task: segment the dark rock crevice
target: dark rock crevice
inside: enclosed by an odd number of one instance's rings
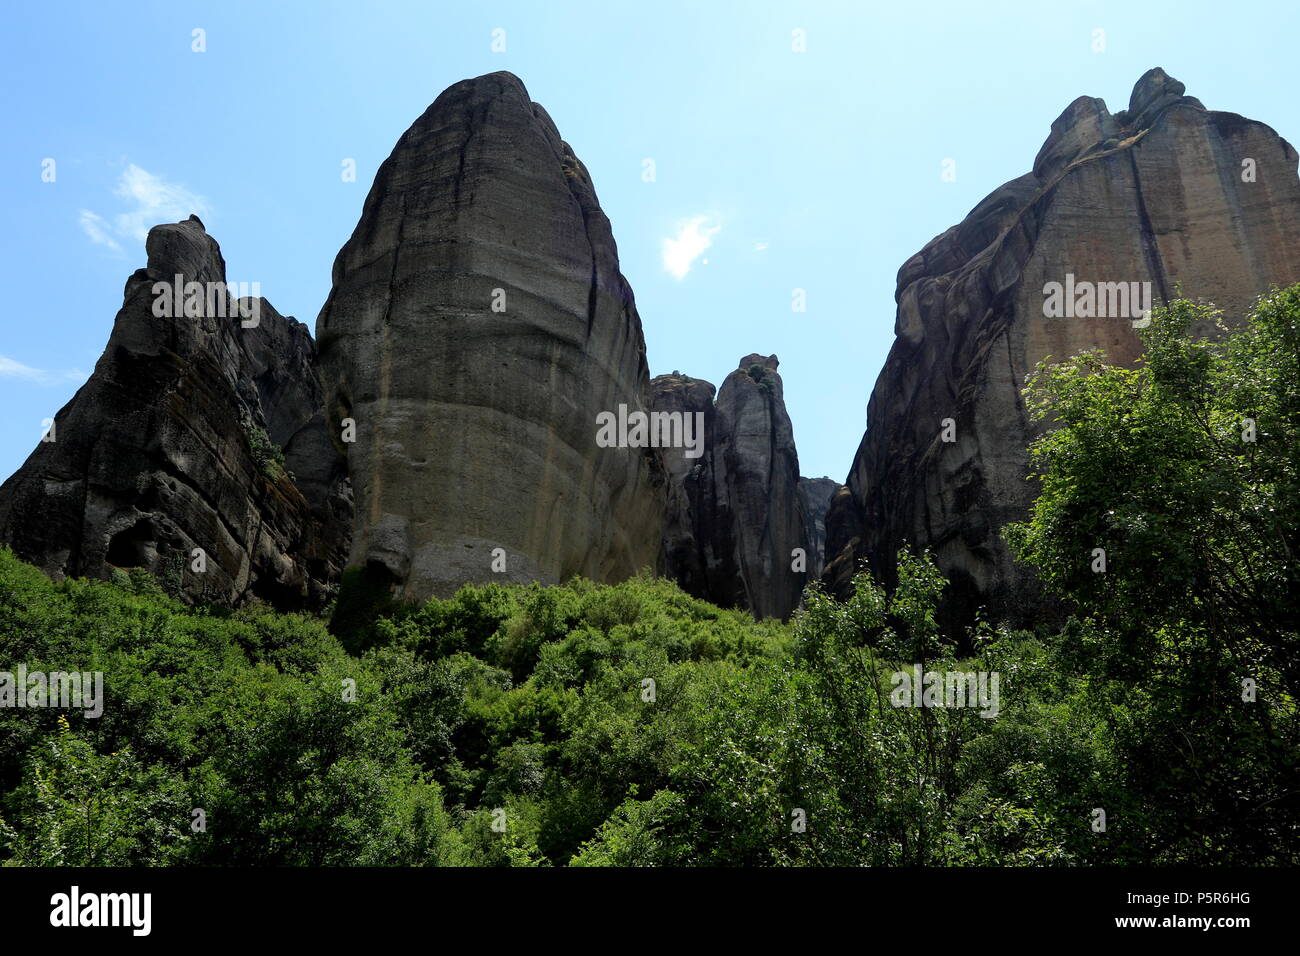
[[[1141,178],[1134,151],[1128,150],[1127,155],[1132,173],[1136,200],[1135,205],[1139,221],[1141,242],[1148,274],[1154,276],[1162,305],[1170,301],[1168,284],[1158,244],[1144,197]]]

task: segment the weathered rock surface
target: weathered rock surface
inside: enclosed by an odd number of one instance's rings
[[[822,537],[818,522],[835,484],[828,479],[800,479],[792,428],[785,407],[777,356],[747,355],[726,379],[714,404],[711,383],[678,374],[659,376],[653,380],[652,408],[656,412],[703,413],[705,425],[704,452],[699,458],[688,458],[683,449],[663,449],[665,465],[670,480],[668,517],[664,542],[664,568],[686,591],[722,605],[747,608],[760,617],[786,618],[798,605],[804,584],[818,574]],[[799,572],[792,569],[796,547],[806,551],[807,570]],[[813,515],[806,517],[805,500]]]
[[[827,531],[826,525],[828,514],[835,496],[843,485],[825,476],[813,479],[800,477],[797,490],[804,523],[804,539],[807,543],[808,559],[807,577],[809,581],[820,580],[824,568]]]
[[[109,576],[114,568],[145,567],[190,599],[235,604],[255,595],[283,607],[317,607],[324,602],[346,559],[352,504],[342,462],[325,436],[312,339],[304,325],[281,315],[264,299],[257,300],[257,326],[244,329],[233,307],[196,317],[155,316],[154,282],[225,282],[225,265],[218,246],[195,216],[184,222],[153,227],[147,239],[148,266],[130,276],[108,345],[92,376],[55,418],[53,441],[41,443],[18,472],[0,487],[0,539],[52,575]],[[284,450],[284,468],[260,463],[249,440],[259,430]],[[194,548],[206,553],[206,571],[192,571]]]
[[[717,601],[725,594],[727,603],[734,603],[736,595],[744,592],[737,585],[734,563],[729,564],[717,556],[732,556],[734,548],[729,526],[723,527],[719,519],[719,504],[714,495],[712,448],[718,431],[714,402],[715,386],[706,381],[675,373],[655,377],[651,382],[651,409],[657,413],[679,413],[684,416],[702,415],[703,429],[703,453],[697,458],[688,457],[685,449],[664,448],[661,452],[668,479],[666,493],[666,514],[660,569],[691,595]]]
[[[450,86],[402,137],[376,176],[355,231],[335,260],[332,291],[318,319],[317,330],[330,433],[339,442],[346,418],[355,421],[355,442],[343,442],[357,503],[350,563],[383,576],[398,596],[409,599],[449,594],[466,581],[535,580],[554,583],[577,573],[607,583],[656,565],[664,515],[665,479],[656,449],[596,445],[598,413],[646,410],[650,387],[641,326],[631,289],[619,271],[616,245],[585,168],[516,76],[496,72]],[[506,571],[494,573],[493,560],[503,551]]]
[[[1014,565],[999,534],[1003,524],[1024,517],[1036,491],[1027,479],[1026,447],[1036,434],[1019,393],[1027,375],[1046,355],[1058,359],[1099,346],[1117,363],[1133,363],[1141,349],[1129,317],[1044,318],[1044,286],[1050,282],[1150,282],[1153,305],[1177,294],[1214,301],[1232,319],[1271,285],[1300,280],[1300,194],[1296,151],[1269,127],[1231,113],[1208,111],[1158,68],[1139,79],[1127,110],[1111,115],[1102,100],[1081,96],[1056,120],[1031,172],[995,190],[959,224],[935,239],[899,269],[896,339],[868,404],[868,427],[848,477],[848,499],[837,499],[829,520],[830,561],[824,576],[842,594],[860,559],[892,584],[895,554],[903,542],[931,549],[952,582],[949,612],[960,620],[981,604],[1015,619],[1030,619],[1041,608],[1027,573]],[[955,441],[942,441],[945,418],[955,423]]]

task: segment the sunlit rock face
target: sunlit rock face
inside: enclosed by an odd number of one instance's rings
[[[904,544],[931,549],[950,580],[949,619],[966,621],[980,604],[1016,620],[1031,621],[1043,608],[1033,579],[1013,563],[999,533],[1005,523],[1023,518],[1037,490],[1027,478],[1027,446],[1039,431],[1027,416],[1020,390],[1036,363],[1049,356],[1059,361],[1081,350],[1102,347],[1112,362],[1130,364],[1140,355],[1140,341],[1114,284],[1138,283],[1156,306],[1177,295],[1211,300],[1237,320],[1261,291],[1300,280],[1300,192],[1296,151],[1269,127],[1231,113],[1208,111],[1175,80],[1156,68],[1139,79],[1126,110],[1111,115],[1102,100],[1081,96],[1056,121],[1030,172],[994,191],[959,224],[936,238],[899,269],[896,338],[868,405],[868,426],[847,480],[848,496],[836,500],[828,520],[828,585],[843,595],[860,561],[892,584],[896,551]],[[1053,282],[1078,293],[1055,318],[1046,291]],[[1097,293],[1088,307],[1083,289]]]
[[[587,171],[519,80],[509,73],[494,73],[452,85],[406,132],[379,170],[355,231],[335,260],[332,291],[316,323],[330,431],[347,457],[357,503],[350,563],[383,575],[398,596],[412,599],[449,594],[465,581],[560,581],[575,574],[610,583],[656,565],[660,547],[666,485],[657,448],[598,445],[596,420],[602,412],[646,410],[650,386],[641,325],[630,287],[620,272],[615,242]]]

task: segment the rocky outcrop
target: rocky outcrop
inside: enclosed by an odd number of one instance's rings
[[[785,406],[777,356],[747,355],[726,379],[714,404],[712,384],[678,374],[655,377],[651,404],[655,413],[701,414],[706,436],[701,456],[690,459],[684,449],[663,449],[670,487],[663,560],[665,571],[691,593],[722,605],[745,607],[759,617],[787,617],[798,606],[804,583],[815,578],[820,549],[817,516],[821,497],[829,498],[828,479],[801,480],[791,424]],[[799,571],[794,549],[804,549],[804,569]],[[806,518],[804,502],[814,511]]]
[[[824,567],[827,532],[826,523],[832,500],[843,486],[828,477],[814,478],[800,478],[797,485],[797,491],[804,524],[804,539],[806,543],[808,560],[807,575],[809,581],[820,580]]]
[[[342,462],[325,435],[312,339],[304,325],[281,315],[263,298],[232,299],[218,284],[227,280],[220,249],[195,216],[184,222],[153,227],[147,239],[148,265],[131,275],[106,349],[89,380],[54,418],[54,429],[0,490],[0,540],[52,575],[110,576],[114,568],[146,567],[187,599],[236,604],[254,595],[283,607],[317,607],[325,602],[346,558],[352,504]],[[178,276],[203,287],[200,295],[159,296]]]
[[[597,415],[645,412],[650,391],[643,336],[631,289],[619,271],[616,245],[587,171],[516,76],[495,73],[452,85],[406,132],[377,174],[356,229],[334,262],[333,288],[316,324],[330,432],[347,456],[357,505],[350,562],[407,600],[448,594],[466,581],[521,580],[555,582],[577,574],[613,582],[656,563],[663,528],[665,479],[656,449],[598,445]]]
[[[951,580],[949,618],[966,620],[978,604],[1013,619],[1031,619],[1041,607],[1032,580],[1012,562],[999,533],[1004,523],[1024,517],[1036,491],[1027,478],[1026,447],[1036,434],[1019,392],[1036,363],[1048,356],[1058,359],[1098,346],[1116,363],[1133,363],[1141,345],[1115,285],[1101,291],[1091,311],[1073,308],[1059,318],[1045,316],[1048,284],[1148,283],[1155,306],[1177,294],[1214,301],[1230,317],[1241,316],[1256,293],[1300,279],[1300,195],[1296,151],[1267,126],[1230,113],[1208,111],[1158,68],[1138,80],[1127,110],[1111,115],[1102,100],[1082,96],[1056,120],[1031,172],[995,190],[965,218],[902,265],[897,280],[896,339],[870,399],[867,429],[848,478],[848,498],[841,495],[832,508],[827,532],[833,556],[824,576],[842,594],[859,560],[892,584],[895,554],[901,545],[930,548]]]
[[[691,595],[734,605],[737,593],[743,594],[743,587],[738,587],[735,563],[730,560],[734,547],[729,524],[720,520],[720,506],[714,491],[713,444],[718,433],[714,401],[715,385],[677,372],[652,379],[651,408],[654,413],[679,415],[702,424],[702,455],[688,458],[686,447],[660,449],[667,477],[666,513],[660,569]]]

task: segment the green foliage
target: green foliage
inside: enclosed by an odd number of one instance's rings
[[[774,379],[768,374],[768,369],[761,365],[757,364],[752,364],[746,369],[746,373],[759,387],[767,396],[772,396],[775,390]]]
[[[611,587],[576,578],[562,586],[466,585],[451,597],[409,606],[397,601],[381,568],[348,571],[331,622],[249,608],[223,613],[183,607],[145,573],[57,583],[0,550],[0,658],[34,669],[103,670],[108,701],[101,719],[44,709],[0,709],[0,860],[11,864],[434,865],[479,866],[893,865],[1050,866],[1124,864],[1293,865],[1300,860],[1300,719],[1296,704],[1297,460],[1300,447],[1300,287],[1263,298],[1245,330],[1210,343],[1187,334],[1211,314],[1183,301],[1156,315],[1138,368],[1111,368],[1095,353],[1038,370],[1028,393],[1031,409],[1055,426],[1032,449],[1042,493],[1029,520],[1007,532],[1014,549],[1076,612],[1059,632],[1032,634],[979,623],[958,639],[944,636],[935,618],[947,584],[929,554],[901,550],[893,593],[862,573],[843,602],[812,586],[788,625],[717,608],[647,574]],[[917,705],[904,683],[916,672],[997,677],[996,707]],[[1092,571],[1093,548],[1106,549],[1106,573]],[[206,810],[207,831],[190,830],[193,809]],[[1106,830],[1092,829],[1095,810],[1106,811]],[[1256,441],[1240,440],[1250,417]]]
[[[376,634],[377,629],[383,624],[383,615],[398,613],[401,604],[393,597],[391,576],[379,566],[369,565],[349,568],[343,572],[333,613],[330,622],[330,629],[351,653],[359,653],[383,639],[385,635]]]
[[[634,789],[628,800],[618,807],[600,827],[595,837],[583,846],[579,853],[572,858],[569,865],[586,867],[609,866],[677,866],[688,862],[676,853],[674,847],[660,837],[664,829],[681,827],[687,812],[685,801],[671,790],[660,790],[647,800],[638,800]]]
[[[1157,653],[1156,636],[1163,627],[1199,629],[1207,639],[1228,644],[1245,673],[1275,672],[1293,698],[1300,690],[1300,623],[1295,596],[1300,583],[1300,291],[1298,285],[1262,298],[1241,330],[1214,342],[1189,335],[1192,324],[1218,320],[1212,309],[1181,300],[1156,313],[1144,333],[1145,359],[1134,370],[1107,366],[1098,352],[1084,353],[1061,365],[1040,365],[1026,392],[1032,413],[1059,425],[1035,443],[1031,454],[1042,489],[1029,521],[1009,527],[1006,535],[1015,553],[1083,613],[1106,620],[1135,651]],[[1094,549],[1105,550],[1106,571],[1094,571]]]
[[[1097,352],[1039,368],[1026,392],[1032,410],[1057,425],[1031,449],[1042,491],[1028,520],[1006,530],[1014,552],[1075,609],[1081,621],[1061,635],[1061,667],[1088,677],[1078,701],[1105,731],[1129,824],[1114,852],[1129,860],[1195,862],[1294,862],[1300,826],[1294,795],[1300,791],[1300,730],[1295,703],[1300,684],[1300,618],[1297,614],[1300,531],[1300,285],[1261,297],[1242,328],[1207,341],[1191,333],[1219,321],[1213,310],[1180,299],[1156,314],[1144,335],[1145,359],[1133,370],[1108,366]],[[1094,564],[1094,549],[1105,550],[1105,570]]]
[[[308,681],[287,679],[264,667],[245,672],[216,731],[224,745],[201,765],[200,804],[209,810],[212,824],[199,850],[204,861],[228,865],[375,865],[408,858],[411,842],[437,853],[447,826],[436,785],[425,785],[404,748],[402,733],[371,676],[349,663],[326,668]],[[340,691],[344,679],[357,680],[356,699],[348,701]],[[415,817],[428,832],[407,830]]]
[[[185,863],[435,863],[457,858],[458,837],[438,789],[408,755],[398,700],[383,693],[384,669],[377,661],[350,659],[321,623],[308,617],[244,610],[225,617],[189,609],[153,589],[77,580],[55,583],[0,549],[0,658],[35,670],[103,671],[105,703],[98,720],[74,710],[0,708],[0,860],[27,865],[143,865]],[[206,811],[207,832],[191,830],[194,809]],[[358,682],[354,704],[343,701],[343,679]]]
[[[265,430],[245,420],[244,431],[253,461],[267,478],[274,481],[285,475],[285,459],[283,450],[273,442]]]
[[[367,613],[352,611],[359,640],[350,654],[318,619],[249,608],[223,614],[184,607],[144,573],[123,574],[116,583],[70,580],[57,583],[0,549],[0,653],[33,669],[104,671],[107,703],[100,719],[48,709],[0,708],[0,859],[15,864],[426,865],[544,865],[567,862],[643,779],[662,784],[676,753],[678,724],[696,690],[692,671],[787,654],[788,630],[693,600],[668,582],[642,577],[610,589],[577,579],[564,588],[469,586],[451,598],[409,608],[388,600],[386,588],[374,587]],[[646,677],[658,681],[657,709],[639,698]],[[195,809],[203,809],[207,829],[190,829]],[[506,831],[493,828],[496,809],[505,810]]]
[[[83,738],[73,733],[67,720],[60,716],[57,731],[36,748],[29,757],[29,781],[10,797],[23,829],[18,830],[0,818],[0,841],[7,844],[10,856],[5,865],[116,866],[135,864],[164,865],[182,858],[187,811],[181,782],[164,767],[143,767],[128,750],[101,755]]]

